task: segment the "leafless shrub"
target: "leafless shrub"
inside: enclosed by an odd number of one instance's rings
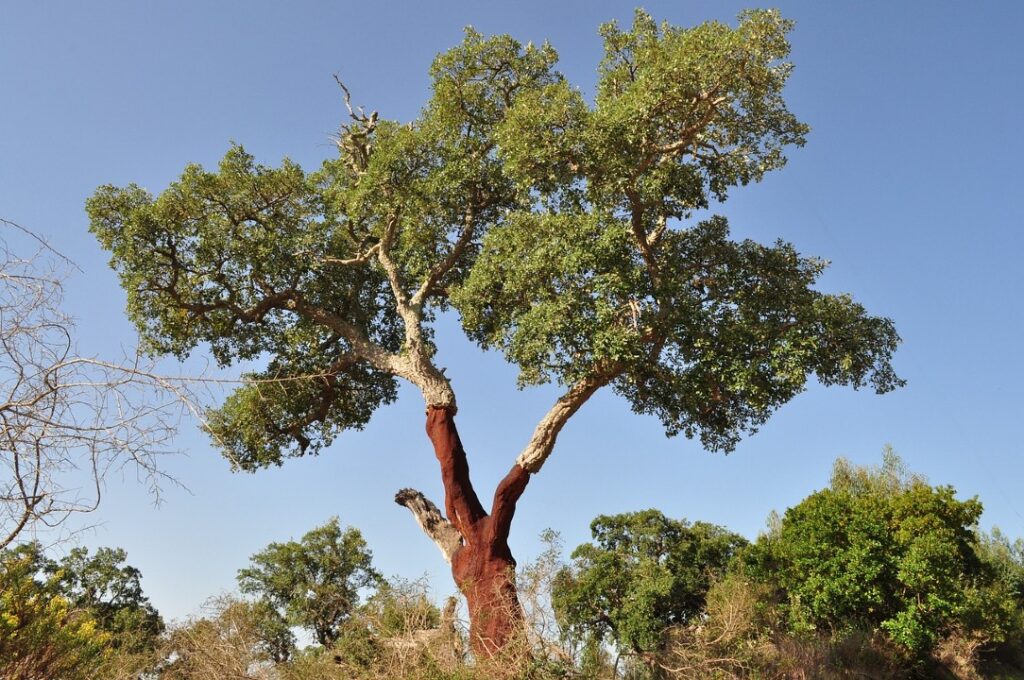
[[[893,679],[907,677],[897,651],[881,637],[856,631],[846,633],[793,635],[785,631],[771,605],[771,596],[765,586],[748,581],[739,575],[731,575],[713,585],[708,594],[705,612],[699,621],[667,630],[664,647],[649,660],[664,677],[691,680],[729,680],[751,678],[766,680],[834,680],[858,678]]]
[[[277,680],[280,676],[261,642],[259,613],[252,604],[226,595],[210,599],[205,606],[205,616],[192,619],[171,629],[160,654],[163,660],[158,669],[158,677],[162,680]]]
[[[667,631],[663,650],[651,660],[669,678],[746,678],[758,661],[771,654],[770,644],[759,635],[758,604],[762,595],[759,588],[739,578],[732,578],[716,583],[708,593],[706,612],[700,621],[689,625],[675,627]]]

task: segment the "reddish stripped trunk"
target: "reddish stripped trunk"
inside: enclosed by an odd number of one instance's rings
[[[455,426],[453,413],[449,409],[430,406],[428,410],[426,429],[441,467],[445,496],[445,510],[448,519],[463,537],[463,545],[456,550],[451,559],[453,578],[466,599],[470,618],[470,641],[475,654],[487,658],[500,650],[520,631],[522,623],[522,609],[518,600],[514,580],[515,561],[508,546],[508,536],[516,503],[529,481],[529,473],[517,464],[498,485],[489,514],[484,510],[471,483],[467,459]]]

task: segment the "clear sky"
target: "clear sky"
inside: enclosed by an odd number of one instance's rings
[[[656,420],[633,415],[624,401],[601,393],[567,426],[549,463],[529,485],[512,530],[513,549],[522,562],[536,553],[541,529],[559,530],[570,548],[588,537],[588,522],[597,514],[657,507],[672,516],[712,521],[754,537],[771,509],[783,510],[826,483],[835,456],[876,464],[885,443],[891,443],[912,469],[985,503],[984,526],[998,525],[1012,536],[1024,535],[1024,461],[1020,442],[1022,362],[1021,199],[1024,4],[1016,2],[807,2],[781,2],[783,14],[798,21],[792,39],[796,69],[786,95],[793,111],[813,127],[806,148],[791,151],[789,165],[756,186],[738,189],[721,211],[739,237],[791,240],[801,252],[833,261],[822,288],[853,293],[871,312],[892,317],[905,341],[894,360],[908,387],[887,396],[811,386],[729,456],[704,452],[696,441],[665,438]],[[124,296],[88,228],[82,204],[98,184],[135,182],[158,192],[190,162],[213,165],[234,139],[267,164],[288,156],[310,169],[333,153],[330,137],[345,111],[331,74],[341,73],[357,102],[390,118],[410,120],[426,99],[430,58],[459,41],[463,25],[555,45],[568,78],[590,92],[600,54],[597,25],[614,17],[628,24],[634,3],[602,1],[430,2],[209,2],[205,0],[70,2],[0,2],[0,215],[44,234],[79,263],[66,304],[79,321],[83,351],[112,354],[133,343],[133,330],[123,316]],[[172,619],[195,611],[206,597],[233,588],[235,571],[266,543],[298,536],[333,515],[363,530],[382,572],[412,578],[428,574],[439,597],[454,589],[440,555],[392,495],[410,485],[441,501],[440,480],[423,428],[423,400],[406,388],[397,404],[379,411],[365,431],[342,435],[325,454],[252,475],[234,473],[190,423],[177,441],[186,454],[165,465],[190,491],[170,488],[158,509],[132,477],[111,480],[94,530],[80,536],[84,544],[124,546],[157,608]],[[459,424],[479,491],[488,497],[555,396],[550,389],[514,390],[514,370],[462,339],[453,319],[440,327],[441,356],[460,398]],[[745,3],[648,1],[646,8],[656,17],[684,26],[710,19],[732,21]]]

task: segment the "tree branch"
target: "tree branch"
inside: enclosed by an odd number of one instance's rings
[[[392,259],[390,250],[394,243],[397,231],[398,217],[393,215],[388,219],[377,249],[377,256],[388,280],[400,314],[405,318],[405,314],[410,312],[408,296],[406,292],[397,266]]]
[[[403,377],[408,377],[399,372],[401,359],[369,340],[360,329],[334,313],[317,306],[309,304],[299,294],[294,294],[289,300],[288,308],[330,329],[347,340],[351,346],[354,353],[367,361],[377,369]]]
[[[538,472],[551,453],[561,430],[570,417],[600,388],[616,377],[621,371],[618,367],[597,373],[577,383],[559,398],[538,424],[529,442],[516,460],[516,464],[532,475]]]
[[[630,223],[634,239],[645,263],[652,285],[656,286],[659,278],[659,271],[653,248],[653,244],[643,224],[644,212],[645,207],[638,193],[630,187],[625,193],[630,204]]]
[[[507,540],[518,501],[522,495],[529,481],[530,474],[517,462],[499,484],[495,492],[492,504],[491,519],[493,530],[496,537],[501,540]]]
[[[111,472],[134,464],[140,478],[146,480],[158,501],[160,481],[173,480],[158,468],[158,456],[166,452],[182,412],[176,405],[178,395],[166,382],[140,369],[138,356],[107,362],[77,354],[75,322],[61,308],[65,269],[74,265],[26,231],[44,246],[26,259],[10,251],[4,233],[0,235],[0,373],[5,377],[0,398],[0,551],[35,529],[59,527],[71,514],[94,510],[99,503],[105,477]]]
[[[436,283],[449,271],[453,268],[466,249],[476,231],[475,216],[475,210],[470,206],[465,214],[461,231],[451,251],[445,259],[434,265],[413,297],[411,303],[414,308],[420,308]]]
[[[342,266],[340,267],[363,265],[369,263],[379,248],[379,244],[375,244],[366,250],[358,253],[354,256],[350,258],[341,258],[330,256],[326,256],[315,260],[314,264],[321,265]],[[295,253],[296,256],[304,255],[308,254],[308,251],[300,251]]]
[[[472,542],[476,533],[476,524],[487,515],[475,492],[470,478],[468,462],[454,422],[454,415],[450,409],[428,405],[426,430],[435,450],[435,454],[440,464],[445,495],[446,513],[450,522],[455,526],[467,542]]]
[[[409,488],[399,490],[395,497],[395,502],[399,505],[406,507],[413,515],[420,527],[435,543],[440,550],[446,561],[450,564],[455,553],[463,544],[462,536],[457,528],[443,516],[435,504],[428,499],[419,491]]]

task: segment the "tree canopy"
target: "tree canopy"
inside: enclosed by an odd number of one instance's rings
[[[336,517],[306,533],[300,540],[271,544],[251,558],[251,565],[238,571],[238,582],[242,592],[255,595],[279,613],[288,624],[308,629],[321,645],[328,646],[338,638],[341,626],[358,606],[361,591],[381,582],[381,575],[372,567],[372,556],[360,532],[353,528],[342,529]],[[273,639],[289,639],[281,626],[273,626],[274,618],[264,611],[260,621],[263,628],[274,633]],[[287,644],[276,644],[275,648],[287,648]]]
[[[638,512],[598,517],[590,524],[594,542],[580,545],[572,552],[573,564],[560,572],[554,583],[552,595],[553,603],[566,628],[583,636],[592,636],[597,643],[612,641],[621,649],[637,653],[655,651],[663,639],[663,632],[671,626],[688,624],[703,611],[707,593],[715,579],[721,577],[737,551],[748,543],[740,536],[714,524],[671,519],[654,509]]]
[[[30,543],[0,551],[0,669],[5,677],[22,678],[60,677],[76,680],[90,678],[105,656],[110,636],[100,628],[89,611],[77,607],[61,594],[53,579],[42,577],[45,561],[37,544]]]
[[[125,647],[127,651],[151,650],[165,627],[162,619],[143,592],[141,584],[141,571],[125,562],[128,556],[123,549],[100,547],[91,557],[87,548],[76,547],[59,561],[47,560],[44,569],[52,577],[59,592],[75,606],[89,611],[101,629],[111,634],[115,647]]]
[[[353,109],[338,138],[339,155],[311,173],[286,159],[278,168],[260,164],[240,146],[232,147],[215,171],[192,165],[158,197],[135,185],[101,187],[88,202],[92,230],[110,254],[128,295],[129,312],[152,351],[183,356],[204,342],[221,364],[266,357],[268,365],[209,415],[208,429],[236,466],[249,470],[322,449],[340,430],[365,426],[375,409],[396,398],[396,376],[421,388],[429,404],[454,407],[456,399],[446,378],[434,364],[431,323],[439,311],[456,310],[468,335],[484,348],[497,348],[520,369],[520,386],[554,381],[566,387],[564,398],[518,459],[529,473],[542,466],[565,419],[596,390],[609,384],[638,411],[658,415],[669,434],[699,436],[707,448],[728,450],[804,387],[811,374],[824,384],[870,385],[882,393],[900,384],[889,363],[899,339],[890,320],[872,316],[849,297],[814,290],[825,261],[802,256],[790,245],[732,241],[723,216],[690,223],[694,213],[785,164],[784,147],[802,145],[808,128],[788,110],[781,91],[791,71],[786,36],[792,24],[774,11],[749,11],[732,27],[715,21],[684,29],[658,23],[641,11],[627,31],[610,22],[601,28],[605,49],[593,102],[557,72],[555,49],[468,30],[462,44],[438,56],[431,68],[432,94],[418,118],[405,124]]]
[[[41,678],[81,679],[100,677],[121,677],[118,672],[137,673],[153,661],[153,654],[164,627],[162,619],[142,591],[139,570],[125,563],[126,555],[122,549],[100,548],[90,557],[86,548],[75,548],[60,560],[50,559],[36,541],[0,551],[0,676],[14,680]]]

